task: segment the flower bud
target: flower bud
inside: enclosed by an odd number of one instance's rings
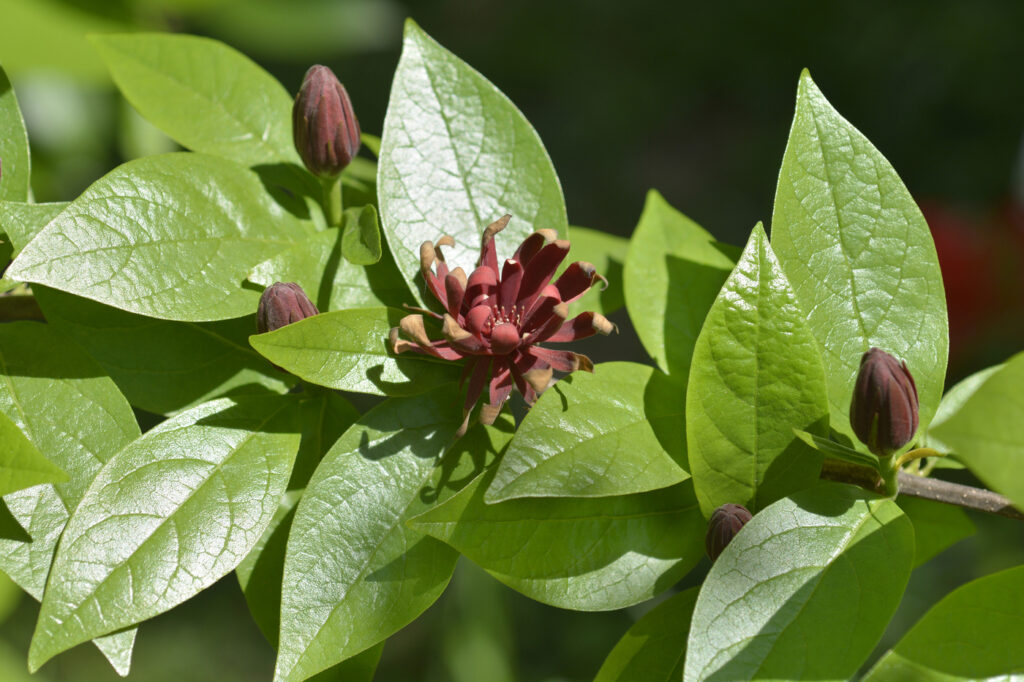
[[[877,348],[872,348],[862,356],[850,408],[850,423],[857,438],[867,445],[870,451],[880,457],[888,457],[911,441],[917,430],[919,403],[915,384],[905,362],[901,362],[886,352]]]
[[[329,68],[321,65],[315,65],[307,71],[293,107],[293,139],[297,150],[309,171],[320,177],[332,177],[337,175],[349,164],[360,148],[360,128],[348,95],[344,87]]]
[[[706,551],[711,560],[715,561],[722,552],[744,525],[752,519],[752,515],[743,505],[733,504],[724,504],[716,509],[711,516],[706,536]]]
[[[277,282],[264,291],[259,302],[257,313],[257,328],[259,333],[265,333],[320,313],[310,300],[300,286],[294,283],[283,283]]]

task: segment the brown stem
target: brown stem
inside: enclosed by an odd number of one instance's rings
[[[935,501],[974,510],[1020,520],[1024,520],[1024,513],[1015,508],[1009,499],[992,491],[936,479],[918,476],[901,471],[898,475],[899,494]],[[821,478],[840,482],[851,483],[879,493],[885,492],[881,480],[877,473],[870,469],[834,460],[826,459],[823,465]]]

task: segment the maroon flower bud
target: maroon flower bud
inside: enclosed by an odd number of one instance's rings
[[[348,95],[344,87],[329,68],[321,65],[315,65],[307,71],[293,107],[293,135],[295,147],[309,170],[319,177],[332,177],[337,175],[349,164],[360,148],[360,128]]]
[[[259,333],[265,333],[320,313],[310,300],[300,286],[294,283],[283,283],[277,282],[264,291],[259,302],[257,313],[257,328]]]
[[[867,445],[870,451],[880,457],[887,457],[910,442],[917,430],[919,403],[915,384],[905,362],[901,362],[886,352],[877,348],[872,348],[862,356],[850,408],[850,423],[857,438]]]
[[[706,536],[706,551],[711,560],[715,561],[722,552],[740,530],[752,517],[751,513],[743,506],[736,504],[724,504],[716,509],[711,516]]]

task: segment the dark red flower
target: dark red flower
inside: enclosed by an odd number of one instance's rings
[[[712,513],[706,535],[706,550],[710,559],[714,562],[745,524],[751,520],[752,515],[743,505],[733,504],[723,504]]]
[[[295,146],[304,163],[311,172],[320,177],[334,177],[347,167],[358,152],[361,143],[359,122],[353,111],[351,101],[344,87],[329,68],[321,65],[315,65],[308,70],[293,106],[293,137]]]
[[[424,242],[420,249],[422,275],[430,291],[447,311],[443,316],[425,309],[404,318],[391,330],[390,341],[394,352],[414,351],[450,361],[468,359],[463,374],[463,382],[468,378],[468,390],[464,404],[465,418],[462,429],[467,427],[469,414],[487,386],[489,402],[481,409],[480,422],[492,424],[515,386],[529,404],[549,385],[553,370],[568,372],[581,369],[592,372],[593,364],[586,356],[565,350],[550,349],[539,344],[566,343],[598,333],[607,335],[616,327],[599,313],[585,312],[567,321],[568,304],[584,295],[597,279],[604,280],[589,262],[574,262],[551,284],[551,279],[569,251],[569,241],[559,239],[553,230],[539,230],[528,237],[499,269],[494,236],[506,226],[511,217],[507,215],[487,227],[483,234],[480,260],[468,278],[462,268],[448,269],[440,247],[455,245],[451,237],[445,236],[435,243]],[[422,313],[442,320],[443,340],[432,341],[426,333]]]
[[[919,422],[919,405],[915,382],[906,365],[885,351],[873,347],[862,356],[850,406],[850,422],[856,437],[867,445],[870,451],[880,457],[888,457],[911,441],[918,428]]]

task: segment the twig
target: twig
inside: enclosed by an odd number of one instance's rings
[[[900,472],[898,476],[899,494],[930,500],[1024,521],[1024,513],[1015,508],[1008,498],[988,490],[931,478]],[[821,475],[823,479],[855,484],[881,494],[884,489],[877,473],[871,469],[829,459],[825,459]]]

